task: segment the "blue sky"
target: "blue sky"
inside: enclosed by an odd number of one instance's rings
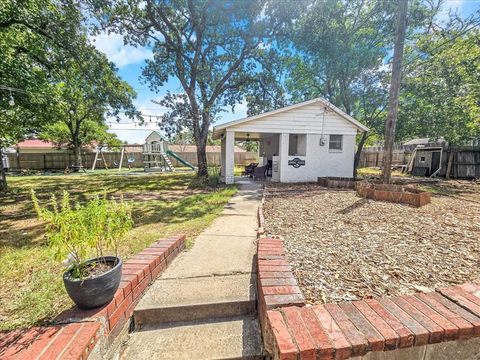
[[[128,143],[143,143],[144,140],[152,130],[158,129],[155,123],[155,116],[160,116],[167,110],[151,102],[155,99],[161,99],[169,89],[172,92],[184,92],[176,79],[170,79],[160,92],[156,93],[149,90],[148,85],[144,83],[140,80],[141,73],[146,59],[152,58],[152,53],[150,49],[124,45],[122,36],[117,34],[101,34],[95,38],[94,44],[98,49],[106,54],[110,61],[114,62],[118,68],[119,75],[133,87],[138,94],[135,103],[137,107],[143,114],[152,115],[152,122],[150,122],[150,116],[144,117],[145,121],[145,125],[134,124],[129,120],[123,120],[119,123],[114,122],[110,123],[111,131],[116,133],[121,140],[128,141]],[[480,0],[447,0],[444,7],[442,16],[446,19],[449,10],[457,10],[464,18],[476,11],[480,8]],[[235,107],[235,112],[226,112],[221,114],[217,124],[241,118],[246,116],[246,105],[243,102]]]

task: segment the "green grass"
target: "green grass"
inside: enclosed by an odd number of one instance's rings
[[[63,265],[54,261],[52,251],[44,241],[42,224],[36,220],[28,193],[31,187],[35,189],[41,201],[46,201],[51,193],[58,195],[64,190],[71,192],[73,197],[83,201],[91,195],[105,191],[115,194],[124,193],[127,200],[132,202],[135,226],[124,238],[120,239],[119,254],[125,259],[141,250],[158,239],[180,233],[187,234],[187,247],[192,246],[192,239],[204,229],[216,218],[230,198],[237,190],[233,187],[225,187],[214,190],[191,190],[187,188],[193,177],[193,173],[175,173],[119,176],[114,171],[91,174],[11,177],[8,180],[12,193],[0,199],[0,278],[2,282],[0,289],[0,330],[9,330],[48,323],[60,313],[73,305],[63,287],[61,276],[64,270]]]
[[[382,170],[379,168],[369,167],[365,167],[367,168],[359,168],[358,171],[358,175],[361,176],[379,176],[382,174]],[[392,176],[406,176],[408,175],[399,171],[394,170],[393,172],[392,170]]]

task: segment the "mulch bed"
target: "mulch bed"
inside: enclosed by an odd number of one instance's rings
[[[352,191],[341,191],[322,188],[314,184],[269,184],[266,191],[265,215],[266,231],[284,238],[289,260],[308,303],[321,303],[344,300],[352,300],[377,296],[410,294],[416,291],[426,291],[439,287],[466,282],[480,277],[480,183],[457,182],[445,182],[445,193],[432,196],[432,203],[421,208],[360,198]],[[456,191],[450,191],[453,185]]]

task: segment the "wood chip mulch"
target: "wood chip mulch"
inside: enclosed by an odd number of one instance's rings
[[[308,303],[321,303],[344,300],[353,300],[377,296],[410,294],[416,291],[429,291],[434,288],[457,284],[480,278],[480,183],[456,182],[454,187],[457,191],[450,191],[451,183],[446,182],[445,193],[432,196],[432,204],[420,208],[359,198],[354,191],[338,191],[326,189],[313,184],[289,185],[268,185],[266,190],[265,217],[267,233],[283,237],[288,254],[288,258]]]

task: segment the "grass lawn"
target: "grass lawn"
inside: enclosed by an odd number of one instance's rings
[[[358,175],[361,176],[379,176],[382,174],[382,170],[380,168],[370,167],[367,167],[363,168],[359,168],[358,171]],[[404,177],[408,175],[397,170],[393,170],[392,172],[392,176],[397,177]]]
[[[192,239],[210,224],[221,211],[230,198],[237,190],[233,187],[226,187],[215,190],[196,190],[187,188],[194,175],[190,172],[163,173],[152,173],[148,174],[131,172],[102,171],[91,174],[9,177],[8,180],[11,192],[7,197],[0,197],[0,278],[2,282],[0,289],[0,330],[9,330],[47,323],[64,310],[73,305],[64,289],[62,280],[63,266],[54,260],[52,251],[45,242],[42,223],[36,219],[29,195],[30,188],[34,188],[41,202],[47,201],[52,193],[60,197],[63,190],[69,191],[74,199],[84,201],[93,195],[106,191],[109,196],[117,196],[122,193],[125,199],[132,202],[135,226],[120,242],[119,255],[125,259],[130,255],[138,252],[156,240],[173,234],[182,233],[187,234],[187,247],[192,245]]]

